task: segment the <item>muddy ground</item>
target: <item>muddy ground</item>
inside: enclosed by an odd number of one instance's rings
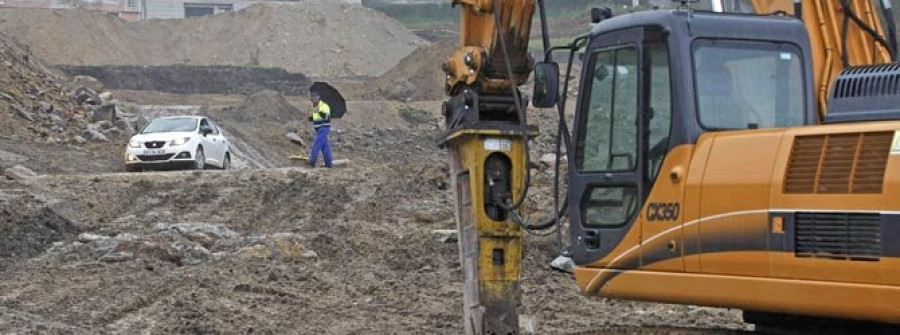
[[[332,82],[348,96],[348,115],[334,123],[331,139],[336,158],[350,160],[346,167],[313,170],[287,158],[307,151],[284,136],[293,131],[310,144],[309,101],[268,91],[247,95],[184,95],[145,91],[115,91],[101,101],[84,101],[82,88],[0,34],[0,252],[0,333],[93,334],[97,333],[200,334],[459,334],[462,328],[461,275],[456,244],[441,242],[434,230],[455,228],[446,152],[435,144],[441,130],[438,63],[449,46],[439,43],[402,61],[395,55],[349,69],[383,68],[386,62],[402,64],[381,78]],[[548,264],[558,253],[554,235],[527,237],[520,311],[523,334],[727,334],[749,330],[738,311],[591,298],[580,295],[571,275],[550,270]],[[234,170],[123,173],[122,157],[133,125],[123,123],[171,114],[202,114],[215,119],[236,149]],[[542,131],[532,144],[533,183],[527,205],[539,220],[551,213],[552,173],[539,159],[553,150],[556,111],[532,110],[529,117]],[[186,25],[258,15],[290,15],[259,8],[249,12],[179,23]],[[99,111],[107,106],[123,107],[111,126]],[[75,14],[46,14],[63,21]]]
[[[347,334],[370,333],[413,334],[458,334],[461,328],[461,277],[456,244],[441,243],[432,230],[454,228],[445,154],[435,146],[434,138],[439,131],[438,102],[403,103],[384,101],[355,101],[347,118],[335,122],[334,142],[337,157],[351,159],[351,165],[331,170],[309,169],[281,160],[271,167],[223,171],[120,173],[116,163],[94,165],[92,173],[79,173],[49,166],[36,177],[19,181],[0,181],[0,293],[0,332],[81,333],[256,333]],[[542,334],[585,333],[726,333],[746,329],[737,311],[588,298],[579,294],[571,275],[550,270],[547,264],[556,254],[555,237],[529,237],[523,282],[523,329]],[[268,155],[303,150],[281,138],[285,127],[291,127],[290,114],[252,114],[247,102],[270,107],[285,104],[278,96],[262,94],[254,97],[184,97],[186,102],[235,101],[233,106],[210,106],[206,112],[218,116],[223,128],[240,129],[249,145]],[[535,170],[535,187],[530,206],[538,211],[549,212],[549,170]],[[533,119],[549,128],[553,121],[550,111],[541,111]],[[90,163],[88,147],[82,157],[72,154],[70,165]],[[25,165],[42,155],[22,153]],[[289,101],[288,105],[304,109],[304,101]],[[270,138],[257,136],[267,131],[278,136]],[[179,96],[165,95],[173,103]]]

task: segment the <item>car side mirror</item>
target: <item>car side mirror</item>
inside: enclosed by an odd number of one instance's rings
[[[559,67],[558,63],[552,62],[541,62],[536,64],[535,71],[535,78],[533,100],[533,106],[540,108],[550,108],[557,104],[559,93]]]
[[[208,128],[201,128],[201,133],[204,137],[212,133],[212,129]]]

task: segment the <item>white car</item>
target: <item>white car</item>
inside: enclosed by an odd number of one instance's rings
[[[162,168],[175,168],[206,169],[211,166],[222,169],[229,169],[231,162],[231,156],[228,143],[216,125],[208,118],[196,116],[178,116],[154,119],[129,141],[126,152],[126,170],[130,172]]]

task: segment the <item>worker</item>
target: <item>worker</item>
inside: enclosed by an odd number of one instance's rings
[[[329,105],[323,101],[317,93],[310,93],[310,99],[313,105],[313,112],[309,119],[313,124],[316,133],[310,153],[309,162],[310,167],[315,167],[320,150],[323,156],[325,167],[332,168],[332,154],[330,146],[328,142],[328,135],[330,131],[330,120],[331,114]]]

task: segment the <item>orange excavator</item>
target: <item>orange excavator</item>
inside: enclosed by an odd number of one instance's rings
[[[593,9],[591,31],[562,46],[550,46],[543,0],[451,0],[461,8],[461,45],[445,62],[447,100],[442,107],[448,129],[440,144],[449,150],[455,192],[460,255],[464,278],[465,333],[470,334],[517,334],[523,238],[527,232],[556,228],[567,218],[569,239],[561,249],[575,263],[574,276],[583,293],[606,297],[744,309],[746,321],[761,325],[788,317],[812,321],[841,321],[878,325],[900,324],[900,64],[894,63],[897,48],[892,10],[889,0],[711,0],[712,11],[692,10],[693,1],[680,1],[676,8],[614,15],[607,9]],[[556,196],[552,219],[542,223],[529,223],[524,205],[530,182],[528,142],[538,131],[527,123],[529,99],[519,90],[534,72],[533,107],[556,108],[560,118],[557,134],[557,183],[563,154],[567,158],[566,194]],[[538,64],[528,52],[532,18],[539,15],[544,51]],[[574,113],[565,111],[571,76],[580,78]],[[553,57],[567,52],[564,73]],[[580,74],[571,73],[577,58],[582,65]],[[567,113],[575,114],[573,125],[564,121]]]

